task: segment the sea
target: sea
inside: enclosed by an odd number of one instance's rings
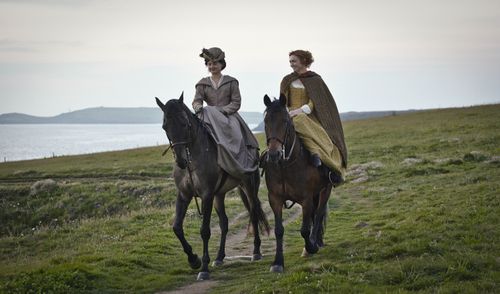
[[[68,155],[86,154],[110,151],[130,149],[142,147],[163,145],[169,143],[165,133],[159,124],[0,124],[0,161],[4,162],[24,160],[54,157]],[[248,125],[252,129],[258,125]]]

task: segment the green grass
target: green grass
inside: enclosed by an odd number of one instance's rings
[[[500,218],[500,132],[500,104],[475,107],[426,111],[407,115],[348,122],[344,126],[352,170],[347,183],[332,192],[328,225],[325,240],[327,246],[314,256],[306,259],[300,257],[303,246],[298,219],[285,227],[285,274],[273,274],[268,272],[274,253],[274,241],[263,237],[265,243],[273,243],[261,262],[232,262],[212,270],[212,278],[220,282],[211,290],[216,293],[305,293],[318,292],[363,293],[398,292],[481,293],[496,292],[500,281]],[[171,229],[176,191],[170,176],[172,168],[171,155],[161,157],[164,146],[114,152],[0,164],[0,293],[78,292],[113,293],[117,292],[144,293],[173,289],[194,281],[197,272],[190,269],[185,256]],[[201,252],[199,229],[201,222],[192,203],[185,224],[186,233],[197,254]],[[226,201],[231,219],[244,209],[238,198],[233,192]],[[213,233],[210,244],[212,260],[217,249],[218,237]],[[56,184],[34,187],[34,182],[49,178]],[[230,227],[231,232],[245,225],[244,219]],[[260,196],[264,202],[268,195],[263,187]],[[262,146],[265,139],[260,135],[258,139]],[[367,177],[360,181],[361,174]]]

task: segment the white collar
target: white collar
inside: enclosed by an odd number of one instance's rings
[[[297,88],[304,89],[305,87],[301,81],[300,79],[298,79],[294,80],[291,84],[291,85],[293,88]]]
[[[213,87],[216,89],[218,89],[220,86],[224,78],[224,75],[221,75],[221,77],[218,82],[215,82],[212,78],[212,76],[209,77]]]

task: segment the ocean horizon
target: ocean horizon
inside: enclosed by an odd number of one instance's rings
[[[6,162],[47,158],[70,155],[88,154],[162,145],[170,143],[167,138],[160,124],[0,124],[0,162]],[[258,125],[249,124],[250,129]]]

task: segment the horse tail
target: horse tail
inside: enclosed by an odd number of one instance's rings
[[[248,198],[244,192],[241,187],[238,187],[238,192],[239,190],[240,197],[245,207],[250,214],[251,210],[250,204]]]
[[[245,206],[249,213],[251,220],[252,221],[256,220],[258,224],[261,231],[265,231],[269,236],[270,232],[270,226],[267,220],[266,214],[264,212],[260,201],[258,197],[258,191],[260,183],[260,179],[258,171],[252,175],[251,180],[251,186],[254,193],[251,193],[251,191],[247,191],[247,194],[240,186],[238,189],[241,198]]]

